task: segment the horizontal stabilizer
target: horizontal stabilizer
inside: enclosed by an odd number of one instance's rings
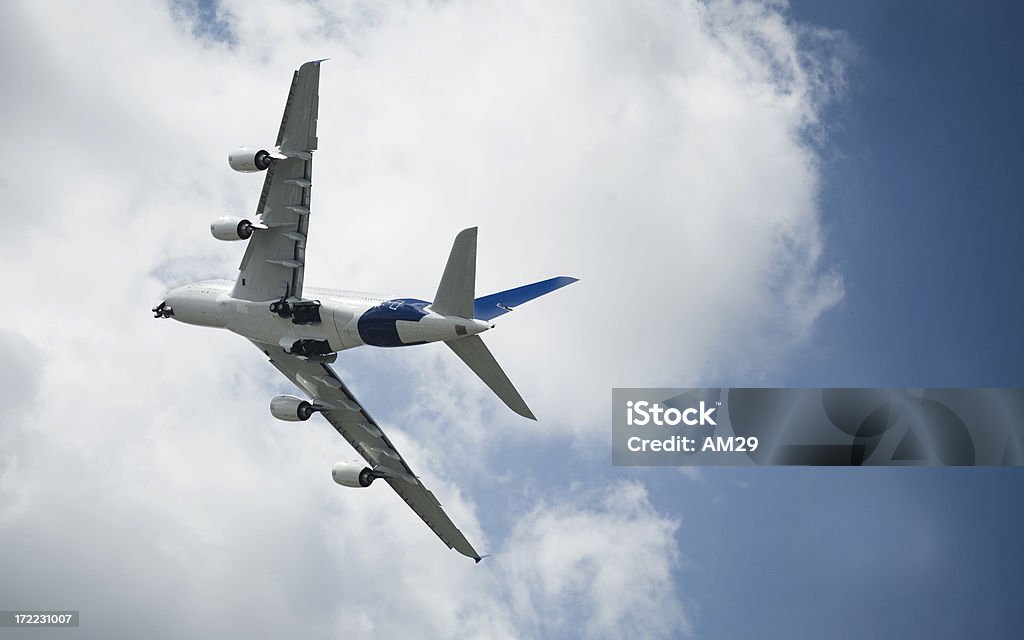
[[[482,320],[490,320],[506,313],[524,303],[568,285],[578,280],[577,278],[561,276],[515,288],[476,299],[474,303],[474,318]]]
[[[474,335],[445,342],[483,381],[506,405],[518,414],[530,419],[537,420],[534,415],[479,336]]]

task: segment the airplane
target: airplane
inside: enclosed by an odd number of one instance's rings
[[[320,60],[304,63],[293,75],[274,150],[241,147],[228,154],[229,167],[243,173],[267,172],[253,219],[230,216],[217,217],[210,226],[212,235],[219,240],[248,242],[235,280],[206,280],[172,289],[152,311],[156,318],[170,318],[187,324],[225,329],[249,339],[307,397],[275,396],[269,405],[272,416],[285,421],[304,421],[319,412],[364,459],[336,463],[332,469],[333,480],[344,487],[365,488],[383,478],[447,546],[478,562],[482,559],[364,407],[330,366],[340,352],[361,346],[396,347],[443,341],[513,412],[533,420],[537,419],[478,335],[494,327],[491,321],[534,299],[575,282],[576,278],[559,276],[475,299],[477,227],[458,232],[432,302],[410,297],[399,298],[304,286],[305,249],[309,231],[312,155],[316,149]]]

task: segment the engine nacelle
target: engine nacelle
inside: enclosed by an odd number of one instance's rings
[[[332,469],[332,476],[335,482],[343,486],[354,488],[364,488],[369,486],[376,477],[372,470],[363,463],[358,461],[353,461],[349,462],[339,462],[334,465]]]
[[[285,421],[304,421],[309,419],[316,410],[310,402],[293,396],[276,396],[271,400],[270,409],[273,416],[278,419]]]
[[[272,157],[268,151],[260,149],[252,149],[245,147],[241,147],[228,153],[228,162],[232,169],[239,172],[250,173],[264,171],[270,166]]]
[[[242,219],[236,216],[223,216],[212,221],[210,226],[211,234],[219,240],[228,241],[245,240],[251,237],[254,227],[253,223],[246,219]]]

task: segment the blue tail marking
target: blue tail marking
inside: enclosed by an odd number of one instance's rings
[[[578,280],[577,278],[561,276],[523,286],[475,299],[474,304],[474,318],[482,320],[490,320],[506,313],[524,303],[568,285]]]

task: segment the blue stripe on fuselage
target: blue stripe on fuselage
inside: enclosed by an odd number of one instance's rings
[[[421,341],[409,343],[402,342],[399,336],[396,323],[398,320],[417,322],[428,314],[424,309],[430,303],[417,299],[393,299],[381,303],[363,313],[357,323],[359,335],[365,344],[382,347],[390,347],[405,346],[425,343]]]

